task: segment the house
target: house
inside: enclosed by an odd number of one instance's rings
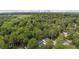
[[[45,38],[38,40],[38,44],[46,44],[46,41],[50,38]]]
[[[73,42],[72,41],[67,39],[65,39],[63,43],[63,45],[71,45],[69,44]]]

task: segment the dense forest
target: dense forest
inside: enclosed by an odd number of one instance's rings
[[[0,48],[3,49],[78,49],[79,47],[79,14],[77,13],[27,13],[23,14],[0,14]]]

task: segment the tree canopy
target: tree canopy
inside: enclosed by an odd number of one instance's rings
[[[0,48],[5,48],[3,49],[8,48],[8,49],[11,48],[24,48],[26,47],[28,49],[53,49],[57,48],[56,49],[73,48],[79,48],[79,14],[77,13],[32,13],[18,14],[14,13],[16,14],[0,14]],[[64,45],[65,40],[66,40],[68,45]],[[46,43],[46,44],[43,43],[47,42]]]

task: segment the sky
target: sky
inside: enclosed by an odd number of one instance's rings
[[[75,12],[79,13],[79,10],[0,10],[0,13],[9,13],[13,12],[17,13],[21,12],[19,13],[23,12],[27,12],[25,13],[30,12],[73,12],[77,13]]]
[[[0,10],[79,10],[79,0],[0,0]]]

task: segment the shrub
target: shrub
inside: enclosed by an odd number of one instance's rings
[[[27,46],[27,48],[36,48],[38,44],[37,45],[37,40],[34,38],[33,38],[29,40]]]

